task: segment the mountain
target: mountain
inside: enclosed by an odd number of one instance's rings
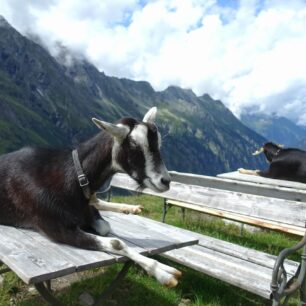
[[[295,147],[299,148],[306,151],[306,138],[303,139],[297,142]]]
[[[266,165],[262,159],[252,157],[251,152],[266,140],[245,126],[219,101],[213,100],[209,95],[197,96],[190,90],[172,86],[163,91],[156,92],[148,82],[106,76],[85,60],[81,58],[73,58],[64,48],[57,58],[52,57],[42,46],[23,36],[10,26],[5,20],[1,18],[0,23],[0,152],[7,152],[25,145],[37,145],[58,147],[72,146],[98,132],[89,119],[94,116],[105,120],[114,121],[123,116],[132,116],[140,119],[149,107],[155,105],[159,108],[158,124],[164,136],[163,140],[162,153],[169,169],[173,170],[214,175],[221,172],[234,170],[239,167],[257,168]]]
[[[263,136],[270,141],[271,141],[285,145],[287,147],[299,147],[303,146],[303,139],[305,146],[306,132],[306,127],[299,126],[290,120],[286,118],[273,115],[267,115],[260,113],[254,114],[243,114],[241,117],[241,121],[250,128],[257,132],[259,134]]]

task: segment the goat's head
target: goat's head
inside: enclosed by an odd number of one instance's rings
[[[160,134],[155,123],[157,108],[153,107],[147,112],[142,121],[138,121],[131,118],[124,118],[113,124],[98,120],[94,118],[93,121],[98,127],[105,130],[111,134],[114,139],[114,143],[112,151],[112,158],[113,166],[116,171],[123,171],[130,175],[135,180],[139,183],[140,186],[147,187],[159,192],[165,191],[169,189],[170,177],[168,172],[163,162],[160,154],[161,138]]]
[[[258,155],[262,153],[264,153],[266,158],[268,162],[272,162],[273,158],[278,155],[279,151],[283,148],[283,145],[277,144],[270,142],[266,142],[260,149],[253,153],[253,155]]]

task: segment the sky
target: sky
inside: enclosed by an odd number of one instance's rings
[[[171,84],[191,89],[198,95],[207,93],[215,99],[219,99],[238,116],[243,112],[259,112],[284,116],[301,125],[306,125],[306,0],[146,0],[27,0],[0,0],[0,14],[13,26],[24,35],[37,35],[54,56],[58,52],[58,44],[66,46],[73,54],[84,56],[101,71],[108,75],[149,81],[155,90],[163,90]]]

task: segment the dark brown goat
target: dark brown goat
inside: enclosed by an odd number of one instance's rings
[[[24,148],[18,151],[7,154],[0,157],[0,224],[31,228],[42,232],[55,241],[86,249],[111,252],[129,257],[144,268],[151,275],[155,276],[159,282],[168,286],[176,286],[180,271],[143,256],[127,247],[125,243],[118,239],[93,235],[87,231],[93,231],[102,236],[107,234],[110,229],[109,225],[100,215],[96,207],[108,209],[112,209],[117,205],[106,204],[96,198],[95,193],[112,175],[119,171],[127,173],[141,185],[161,192],[169,189],[170,177],[160,155],[160,135],[154,123],[157,109],[153,108],[147,112],[142,122],[129,118],[122,119],[115,124],[93,119],[94,123],[102,130],[98,135],[78,146],[77,150],[83,170],[88,179],[91,196],[87,197],[80,186],[71,150],[56,150],[32,148]],[[140,207],[132,207],[132,211]]]
[[[306,183],[306,152],[298,149],[290,148],[285,149],[281,146],[268,141],[263,147],[256,151],[253,155],[258,155],[264,153],[266,158],[269,163],[269,169],[265,170],[253,170],[239,169],[239,173],[247,174],[256,175],[269,178],[287,180],[299,182]]]

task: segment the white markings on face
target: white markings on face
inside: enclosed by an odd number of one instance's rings
[[[123,171],[122,167],[121,166],[117,161],[117,157],[118,153],[120,150],[122,141],[125,139],[123,138],[114,137],[114,142],[112,150],[112,168],[116,171]],[[127,126],[120,123],[116,125],[120,127],[126,129],[126,135],[130,132],[130,128]]]
[[[147,177],[144,181],[145,185],[150,188],[159,191],[164,191],[169,188],[163,184],[161,180],[162,178],[171,181],[167,170],[162,162],[158,165],[154,165],[154,153],[150,151],[148,136],[148,127],[143,124],[138,124],[133,130],[130,135],[133,142],[140,146],[143,152],[145,160],[145,173]],[[160,133],[157,133],[158,141],[158,149],[161,145],[161,138]]]
[[[149,146],[148,139],[148,128],[146,125],[142,124],[137,124],[139,125],[136,125],[132,132],[131,131],[130,137],[134,140],[136,144],[143,148],[147,148],[147,151]]]

